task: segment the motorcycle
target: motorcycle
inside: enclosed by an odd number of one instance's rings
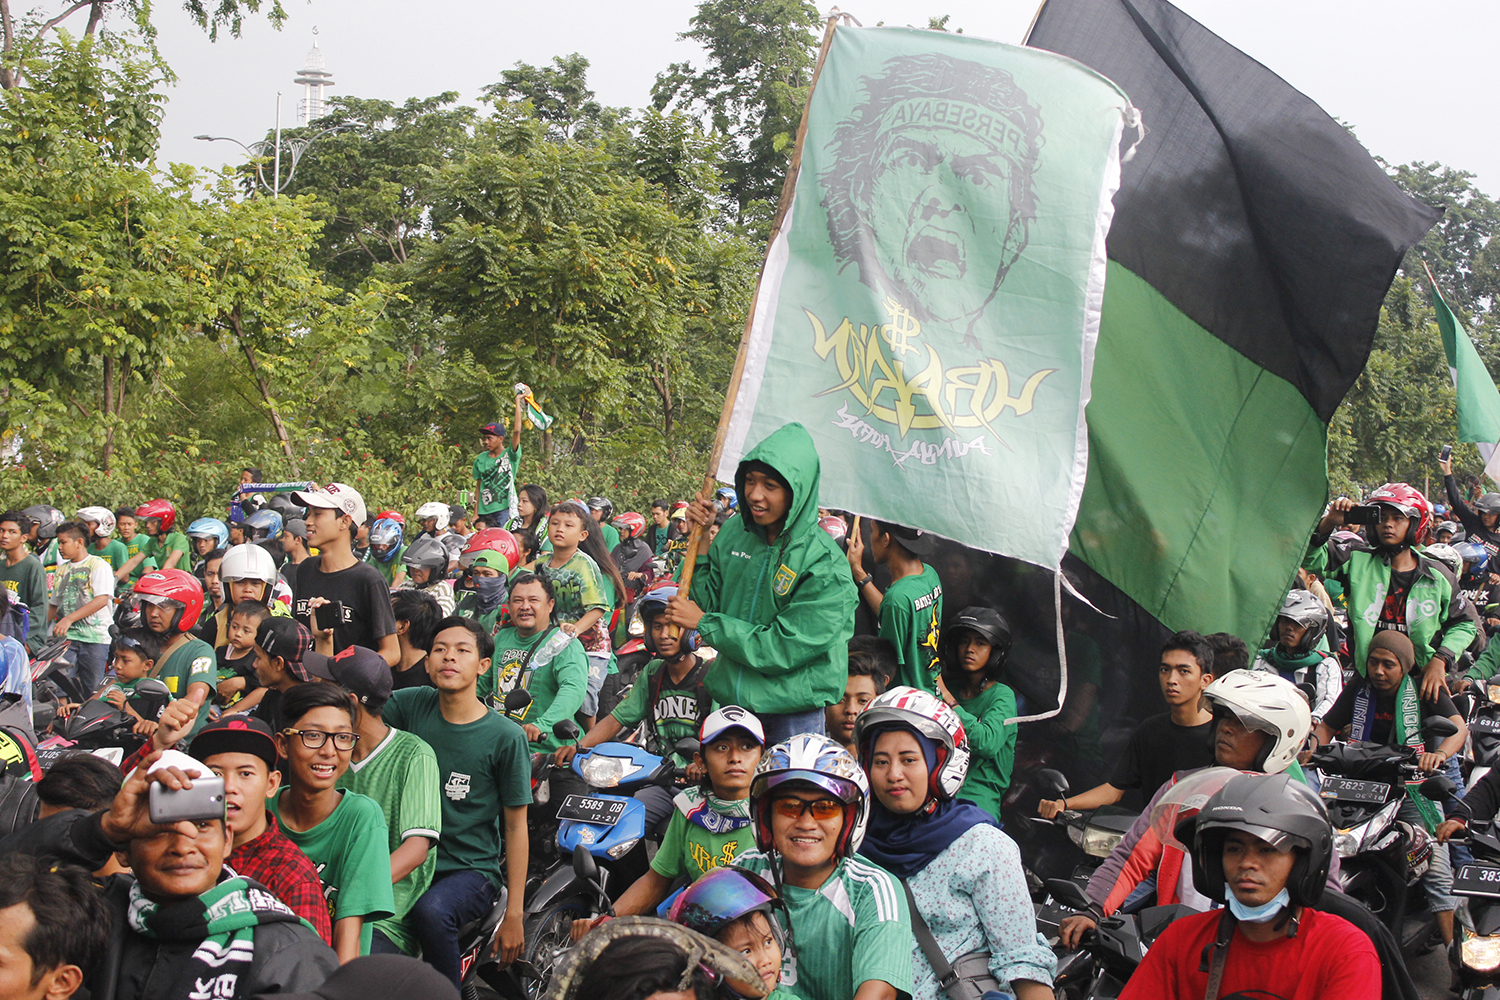
[[[1325,745],[1312,754],[1309,764],[1321,772],[1320,795],[1327,807],[1334,832],[1333,845],[1340,859],[1343,892],[1362,901],[1394,933],[1406,957],[1414,957],[1436,930],[1436,916],[1424,906],[1419,912],[1408,904],[1419,891],[1417,883],[1430,867],[1435,844],[1424,828],[1397,818],[1408,786],[1421,780],[1417,761],[1423,749],[1352,741]],[[1433,716],[1423,720],[1421,728],[1426,747],[1432,748],[1458,730],[1448,718]]]
[[[1463,699],[1470,702],[1465,716],[1470,733],[1466,757],[1473,764],[1466,783],[1471,789],[1490,769],[1500,763],[1500,682],[1474,681]]]
[[[1101,1000],[1118,997],[1131,976],[1139,966],[1150,946],[1175,919],[1201,912],[1183,904],[1171,904],[1164,906],[1152,906],[1132,914],[1117,913],[1100,921],[1096,929],[1085,933],[1081,951],[1061,955],[1054,988],[1060,1000]],[[1061,906],[1077,912],[1086,909],[1090,902],[1075,882],[1064,879],[1049,879],[1045,887]],[[1055,942],[1055,925],[1047,935]],[[1073,957],[1087,953],[1088,961]]]
[[[136,719],[109,703],[98,699],[89,699],[65,718],[53,720],[52,735],[41,741],[37,748],[37,755],[45,767],[67,752],[78,750],[92,751],[117,764],[140,748],[148,738],[134,732]],[[156,720],[171,700],[170,690],[160,679],[142,678],[127,703],[142,719]]]
[[[1464,1000],[1493,1000],[1500,997],[1500,834],[1493,821],[1476,821],[1468,817],[1467,827],[1449,841],[1468,845],[1475,860],[1455,866],[1452,893],[1467,903],[1459,908],[1455,939],[1449,950],[1449,962],[1459,982],[1459,996]],[[1457,788],[1446,775],[1437,775],[1424,782],[1420,789],[1426,797],[1436,800],[1448,798]],[[1468,815],[1468,806],[1458,799],[1458,810]]]

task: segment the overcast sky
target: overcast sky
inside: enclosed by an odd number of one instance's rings
[[[249,143],[273,125],[277,90],[283,91],[283,123],[294,124],[301,89],[292,83],[312,43],[314,27],[337,93],[398,101],[453,90],[473,104],[480,89],[518,61],[541,64],[576,50],[590,61],[589,81],[603,104],[636,107],[646,104],[655,74],[674,61],[702,62],[698,46],[677,39],[697,6],[695,0],[554,0],[520,3],[509,0],[310,0],[283,0],[290,18],[279,33],[260,16],[249,18],[242,38],[210,42],[170,0],[156,3],[160,50],[177,73],[163,127],[162,159],[216,167],[241,155],[231,144],[193,141],[197,134],[227,135]],[[1390,161],[1434,160],[1475,173],[1484,191],[1500,196],[1500,139],[1490,107],[1496,39],[1500,37],[1500,4],[1492,0],[1429,0],[1421,4],[1374,0],[1177,0],[1183,9],[1319,103],[1330,114],[1351,124],[1368,149]],[[844,7],[865,24],[924,24],[930,15],[951,14],[950,27],[1001,41],[1020,42],[1036,8],[1034,0],[847,0]]]

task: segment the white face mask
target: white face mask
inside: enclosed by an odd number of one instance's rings
[[[1290,906],[1290,897],[1287,889],[1283,888],[1278,894],[1265,904],[1255,907],[1245,906],[1231,890],[1228,899],[1228,905],[1231,911],[1239,921],[1251,923],[1264,923],[1273,919],[1284,908]]]

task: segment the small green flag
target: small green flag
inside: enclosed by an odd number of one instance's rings
[[[555,419],[543,411],[537,403],[531,390],[527,388],[522,397],[524,403],[526,418],[536,429],[544,431],[550,428]]]
[[[1429,270],[1432,303],[1444,343],[1456,394],[1458,440],[1475,443],[1486,463],[1486,475],[1500,483],[1500,462],[1496,458],[1500,435],[1500,393],[1467,333],[1443,298]]]

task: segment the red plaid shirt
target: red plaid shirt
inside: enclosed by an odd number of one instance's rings
[[[275,815],[266,812],[267,830],[258,837],[234,849],[225,862],[238,874],[258,881],[314,928],[327,944],[332,945],[332,924],[321,881],[314,865],[298,847],[281,833]]]

